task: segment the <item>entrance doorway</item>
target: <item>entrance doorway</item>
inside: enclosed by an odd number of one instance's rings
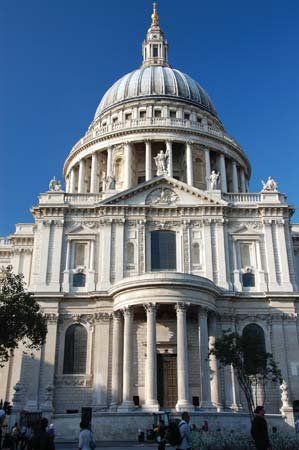
[[[158,401],[161,408],[168,409],[176,408],[175,407],[177,400],[177,356],[170,354],[158,354],[157,367],[158,371],[157,376],[157,387]]]

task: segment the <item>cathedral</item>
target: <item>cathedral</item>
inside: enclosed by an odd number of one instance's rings
[[[91,410],[96,439],[135,438],[138,429],[150,428],[153,414],[159,411],[189,411],[193,422],[208,420],[211,427],[234,426],[248,421],[246,402],[232,367],[221,368],[214,357],[207,358],[216,337],[228,329],[257,337],[263,348],[272,353],[282,372],[285,388],[275,384],[268,386],[265,404],[269,419],[279,426],[293,426],[294,417],[299,411],[299,224],[290,224],[294,210],[272,177],[265,178],[260,192],[249,192],[251,165],[242,148],[226,131],[209,96],[197,81],[171,66],[168,59],[168,44],[159,23],[157,7],[154,3],[150,27],[142,44],[142,65],[116,81],[104,95],[85,134],[72,148],[63,166],[64,185],[54,178],[32,208],[33,223],[19,223],[11,236],[0,239],[0,266],[12,265],[15,272],[23,274],[29,289],[40,304],[48,322],[47,340],[42,348],[29,355],[24,352],[21,344],[10,360],[0,371],[0,399],[11,401],[16,419],[24,411],[41,414],[52,419],[58,438],[71,439],[78,431],[82,408]]]

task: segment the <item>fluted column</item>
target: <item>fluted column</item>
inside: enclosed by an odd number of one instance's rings
[[[220,177],[220,181],[221,189],[223,192],[227,192],[227,181],[226,172],[225,157],[223,153],[222,152],[219,156],[219,163]]]
[[[198,314],[199,340],[200,363],[201,369],[201,408],[212,408],[211,399],[210,373],[210,371],[208,356],[209,347],[208,338],[207,312],[207,311],[200,307]]]
[[[210,363],[210,377],[211,395],[211,399],[212,405],[218,409],[223,409],[220,401],[219,388],[219,375],[218,364],[217,359],[215,355],[210,355],[209,359]],[[213,349],[215,344],[217,335],[217,321],[215,312],[210,314],[209,319],[209,350]]]
[[[79,171],[78,188],[78,193],[85,193],[85,160],[82,159],[79,164]]]
[[[124,410],[128,410],[134,406],[132,398],[132,381],[133,363],[132,359],[133,355],[133,311],[131,307],[127,307],[123,309],[124,317],[124,337],[123,341],[124,345],[123,352],[123,400],[121,405],[118,409]]]
[[[109,147],[107,150],[107,177],[112,176],[113,176],[113,169],[112,165],[113,155],[113,147]]]
[[[168,154],[168,175],[171,177],[173,177],[173,162],[172,145],[172,141],[166,141],[166,150]]]
[[[241,190],[241,192],[246,192],[246,188],[245,175],[244,170],[245,169],[241,168],[240,173]]]
[[[147,304],[143,306],[145,306],[147,318],[147,349],[146,372],[146,386],[145,403],[144,407],[153,410],[159,410],[159,405],[157,399],[157,363],[156,340],[156,305],[152,304]]]
[[[187,184],[191,185],[192,187],[193,183],[193,167],[192,148],[192,143],[190,142],[186,142],[186,154],[187,172]]]
[[[75,168],[73,167],[70,172],[70,180],[69,189],[70,193],[75,193]]]
[[[233,192],[239,192],[238,181],[238,179],[237,166],[235,161],[232,161],[232,176]]]
[[[206,180],[210,177],[211,171],[210,152],[211,151],[207,148],[205,148],[205,178]],[[206,183],[208,184],[207,180]],[[209,186],[206,187],[209,188]]]
[[[124,172],[124,188],[127,189],[131,188],[132,184],[132,166],[131,168],[132,160],[132,144],[130,143],[126,143],[125,146],[125,153]]]
[[[189,374],[188,359],[187,336],[187,332],[186,313],[187,305],[184,303],[176,303],[177,325],[177,372],[178,394],[178,400],[176,406],[176,411],[189,410],[194,410],[193,406],[190,404],[189,393]]]
[[[113,313],[113,325],[112,348],[112,369],[111,392],[111,409],[116,409],[119,403],[120,399],[121,375],[121,363],[122,343],[122,339],[121,335],[123,323],[122,318],[121,312],[117,311]]]
[[[146,181],[150,180],[152,177],[152,158],[151,145],[151,141],[147,140],[146,142],[145,140],[145,177]]]
[[[97,171],[98,161],[97,154],[96,152],[92,154],[91,169],[90,189],[90,193],[96,193],[99,191],[98,180]]]

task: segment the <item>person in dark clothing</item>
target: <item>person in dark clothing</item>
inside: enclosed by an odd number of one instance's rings
[[[166,429],[165,422],[162,420],[160,420],[158,431],[158,450],[165,450],[166,444],[166,438],[165,440],[166,434]]]
[[[40,426],[39,427],[34,433],[33,437],[31,441],[32,449],[35,450],[55,450],[54,440],[52,435],[50,435],[47,431],[48,424],[48,420],[46,418],[42,418],[40,422]]]
[[[255,416],[253,420],[251,430],[251,434],[254,440],[255,444],[257,450],[271,450],[271,446],[268,434],[267,422],[264,416],[265,415],[265,411],[263,406],[257,406],[255,410]]]

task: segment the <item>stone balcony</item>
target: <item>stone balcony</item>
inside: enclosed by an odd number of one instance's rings
[[[80,139],[74,146],[70,154],[74,152],[82,146],[85,145],[98,138],[104,138],[122,131],[136,131],[143,128],[150,128],[161,129],[170,128],[174,130],[187,130],[196,131],[208,136],[212,136],[217,137],[238,148],[239,152],[243,153],[238,143],[224,132],[208,125],[197,122],[184,119],[174,118],[153,118],[139,119],[133,119],[114,123],[100,128],[100,129],[87,132],[85,136]]]

